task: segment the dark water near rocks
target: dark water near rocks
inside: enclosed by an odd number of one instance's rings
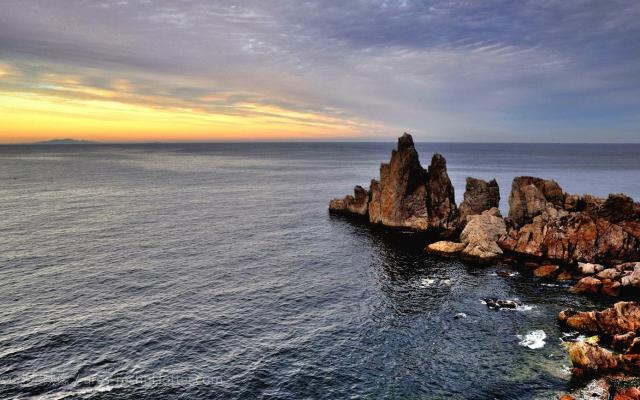
[[[349,193],[354,183],[366,184],[389,155],[392,144],[203,144],[103,146],[0,146],[0,398],[138,399],[183,398],[259,399],[348,398],[515,399],[549,398],[568,387],[568,364],[554,317],[562,307],[593,307],[591,300],[566,293],[566,287],[545,284],[524,271],[506,278],[496,274],[500,267],[477,268],[459,261],[446,261],[422,254],[423,243],[406,234],[391,234],[327,215],[328,198]],[[424,166],[434,150],[444,154],[460,200],[466,175],[499,179],[504,208],[512,176],[526,174],[556,179],[569,192],[598,194],[621,191],[640,199],[640,145],[516,145],[418,144]],[[480,302],[483,297],[518,298],[527,306],[515,311],[492,311]],[[521,337],[541,329],[547,336],[544,347],[533,349],[520,345]],[[468,318],[453,318],[462,311]]]

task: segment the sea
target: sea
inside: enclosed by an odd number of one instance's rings
[[[0,145],[0,399],[552,399],[574,386],[564,343],[575,337],[559,329],[555,315],[564,308],[589,309],[606,305],[599,300],[568,293],[568,285],[536,279],[525,266],[477,265],[424,253],[425,239],[413,234],[371,227],[359,221],[328,215],[328,200],[350,194],[357,183],[366,187],[379,174],[379,163],[388,161],[394,143],[207,143],[88,145]],[[445,156],[458,203],[462,199],[466,176],[498,180],[501,192],[501,210],[506,213],[511,182],[514,176],[529,175],[555,179],[566,192],[599,195],[622,192],[640,200],[640,145],[510,144],[416,143],[424,167],[435,151]],[[513,299],[522,303],[516,310],[492,310],[483,303],[486,298]]]

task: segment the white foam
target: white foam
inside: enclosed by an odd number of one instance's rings
[[[546,333],[542,330],[536,330],[528,333],[523,337],[520,335],[516,335],[520,340],[519,344],[522,346],[527,347],[531,349],[538,349],[544,347],[546,343],[545,340],[547,337]]]
[[[422,278],[419,283],[419,286],[425,288],[423,287],[428,287],[432,285],[436,280],[432,278]]]

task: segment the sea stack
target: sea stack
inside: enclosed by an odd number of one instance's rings
[[[446,160],[440,155],[435,153],[427,170],[422,167],[411,135],[405,133],[398,140],[397,148],[392,151],[390,162],[381,164],[379,180],[372,180],[368,196],[369,203],[367,208],[368,218],[371,223],[396,228],[403,228],[423,232],[430,230],[454,230],[457,224],[457,209],[455,201],[454,190],[446,170]],[[343,199],[332,199],[329,208],[331,212],[355,214],[348,206],[353,203],[353,196],[348,196]]]

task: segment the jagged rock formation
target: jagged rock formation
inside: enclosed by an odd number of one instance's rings
[[[411,136],[405,133],[398,141],[397,149],[393,150],[390,162],[381,164],[380,169],[380,181],[372,180],[368,198],[367,212],[371,223],[380,224],[391,227],[412,229],[417,231],[438,230],[454,230],[457,225],[457,209],[455,201],[454,191],[446,170],[446,160],[440,155],[435,153],[428,170],[423,170]],[[330,204],[330,211],[340,211],[345,210],[351,212],[347,205],[347,198],[340,200],[332,200]],[[359,212],[364,209],[358,208]]]
[[[503,250],[567,263],[627,261],[640,259],[640,205],[627,196],[621,195],[610,195],[606,200],[586,195],[582,197],[564,194],[556,182],[528,177],[519,177],[514,179],[509,199],[510,209],[508,221],[511,225],[510,232],[498,242]]]
[[[354,187],[354,196],[348,195],[343,199],[332,199],[330,202],[329,209],[333,212],[352,214],[366,216],[368,212],[369,194],[364,188],[358,185]]]
[[[561,207],[564,203],[564,194],[558,184],[552,180],[545,180],[540,178],[524,176],[514,178],[512,183],[512,187],[509,199],[509,219],[517,226],[521,226],[531,222],[535,216],[542,214],[545,210],[548,203]]]
[[[488,182],[483,180],[470,177],[466,177],[466,185],[463,202],[460,205],[459,210],[460,224],[465,226],[468,216],[480,214],[484,211],[494,208],[499,208],[500,197],[498,184],[495,179]]]
[[[514,178],[509,199],[509,214],[505,221],[500,215],[485,215],[489,209],[497,209],[500,197],[496,180],[488,182],[468,177],[463,201],[458,211],[455,203],[454,190],[446,170],[446,160],[440,155],[435,153],[427,170],[423,169],[411,136],[405,133],[398,141],[397,148],[392,151],[390,162],[380,165],[380,180],[372,180],[369,191],[357,185],[352,196],[331,200],[329,211],[368,217],[369,223],[418,231],[434,231],[450,238],[457,232],[462,232],[460,240],[466,247],[459,252],[462,256],[486,262],[501,255],[503,251],[518,256],[534,257],[560,264],[575,264],[579,262],[597,262],[611,265],[640,260],[640,205],[627,196],[620,194],[613,194],[603,199],[588,195],[580,196],[564,193],[556,181],[526,176]],[[617,277],[592,277],[592,281],[584,281],[576,290],[614,294],[626,286],[640,287],[640,268],[636,271],[625,270]],[[431,250],[436,253],[453,255],[460,246],[444,247]],[[504,232],[496,242],[496,232]]]

